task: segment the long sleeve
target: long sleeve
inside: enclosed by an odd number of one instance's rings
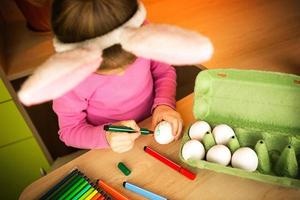
[[[176,103],[175,97],[176,93],[176,74],[175,69],[171,66],[167,64],[160,62],[155,61],[151,61],[151,70],[154,81],[154,88],[155,92],[154,103],[152,107],[152,111],[159,105],[167,105],[175,109]]]
[[[68,146],[86,149],[95,149],[106,148],[109,146],[107,142],[105,137],[105,133],[103,129],[103,125],[95,126],[92,125],[87,122],[86,117],[87,116],[86,111],[89,102],[85,100],[85,98],[81,97],[73,91],[71,91],[65,95],[53,101],[53,110],[57,113],[60,128],[59,133],[60,139]]]

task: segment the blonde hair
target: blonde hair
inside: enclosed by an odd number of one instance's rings
[[[52,14],[51,21],[52,29],[58,40],[64,43],[70,43],[79,42],[99,36],[106,34],[129,20],[137,10],[138,6],[137,0],[54,0],[52,6]],[[123,67],[135,61],[136,56],[122,49],[121,45],[117,44],[108,48],[103,51],[103,61],[101,64],[101,69],[113,69]]]

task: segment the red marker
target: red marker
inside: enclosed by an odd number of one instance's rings
[[[183,167],[174,162],[163,156],[149,147],[147,146],[145,146],[144,149],[145,152],[159,160],[170,167],[177,171],[188,178],[192,180],[194,180],[196,177],[196,175]]]

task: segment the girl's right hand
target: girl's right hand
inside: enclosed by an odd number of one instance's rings
[[[135,133],[113,132],[106,131],[106,138],[112,150],[118,153],[122,153],[128,151],[133,148],[134,142],[140,135],[140,129],[134,120],[130,120],[126,121],[122,121],[112,124],[118,126],[120,125],[129,127],[139,132]]]

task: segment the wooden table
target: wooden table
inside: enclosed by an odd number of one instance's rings
[[[205,64],[208,69],[223,67],[227,68],[258,69],[300,74],[300,2],[296,0],[257,1],[253,0],[243,1],[207,1],[193,0],[185,1],[163,0],[145,0],[149,18],[153,22],[162,22],[174,24],[199,31],[210,37],[214,43],[215,51],[213,59]],[[122,188],[122,183],[125,179],[171,199],[260,199],[300,199],[300,190],[291,189],[253,181],[210,171],[193,169],[198,174],[195,181],[191,181],[167,167],[143,152],[143,146],[148,145],[175,161],[179,162],[178,154],[180,141],[165,145],[157,145],[151,136],[142,136],[137,141],[133,149],[126,153],[122,154],[115,153],[110,150],[92,150],[68,163],[28,186],[21,195],[20,199],[27,199],[36,198],[69,172],[72,168],[77,167],[94,179],[100,178],[107,182],[133,199],[142,199],[142,198]],[[194,120],[192,112],[193,96],[192,94],[177,102],[177,109],[182,114],[186,127]],[[128,177],[124,177],[115,165],[121,161],[126,163],[133,173]],[[145,127],[149,127],[151,118],[139,124]]]
[[[300,194],[300,190],[290,189],[258,182],[228,175],[212,172],[214,171],[191,169],[198,173],[196,180],[191,181],[180,174],[151,157],[142,150],[146,144],[174,161],[180,162],[178,155],[180,140],[167,145],[158,145],[151,136],[142,136],[137,141],[133,149],[126,153],[122,154],[115,153],[110,150],[92,150],[66,164],[30,185],[23,192],[20,199],[28,199],[35,198],[39,196],[61,179],[73,168],[77,167],[85,173],[89,177],[93,179],[101,179],[107,182],[117,189],[133,199],[144,199],[122,188],[122,182],[127,180],[131,182],[155,192],[172,200],[193,199],[229,199],[227,200],[237,199],[299,199]],[[192,112],[193,95],[191,94],[178,102],[177,107],[183,118],[186,125],[190,124],[194,119]],[[127,177],[122,174],[116,166],[120,161],[125,163],[133,172]],[[142,127],[149,127],[150,123],[150,118],[140,124]]]

